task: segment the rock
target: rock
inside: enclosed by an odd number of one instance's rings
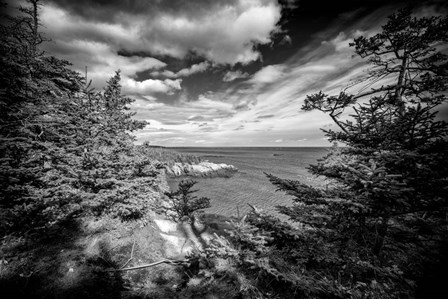
[[[154,221],[157,226],[163,233],[167,233],[176,231],[177,229],[177,223],[173,222],[175,221],[160,219],[155,219]]]
[[[183,176],[202,177],[229,177],[233,175],[238,169],[232,165],[222,164],[218,164],[207,161],[204,161],[198,164],[193,164],[175,163],[171,166],[166,166],[166,172],[168,176],[175,177]]]

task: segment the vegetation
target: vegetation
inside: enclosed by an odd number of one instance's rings
[[[136,147],[140,152],[153,161],[157,161],[164,165],[171,166],[175,163],[194,164],[198,164],[202,162],[202,160],[200,157],[190,154],[177,152],[158,147],[151,146],[149,143],[144,143],[144,144]]]
[[[135,288],[154,283],[157,287],[157,277],[150,271],[126,274],[104,272],[108,268],[118,268],[134,259],[149,262],[162,260],[163,242],[157,230],[142,229],[160,198],[163,178],[159,176],[159,169],[174,162],[196,163],[200,160],[193,156],[174,153],[166,150],[134,145],[133,131],[143,128],[148,123],[134,120],[129,108],[133,100],[121,94],[119,71],[108,80],[103,90],[95,91],[82,75],[69,69],[69,62],[45,54],[38,47],[46,40],[39,32],[39,18],[40,0],[29,0],[16,17],[4,16],[5,21],[0,26],[1,35],[0,52],[1,57],[0,80],[0,230],[2,237],[0,244],[0,285],[6,298],[49,298],[54,297],[121,298],[124,280]],[[182,282],[186,280],[170,264],[156,273],[161,271]]]
[[[448,158],[447,123],[436,119],[437,109],[445,100],[448,87],[447,56],[440,52],[442,43],[448,40],[448,18],[436,17],[414,18],[410,9],[402,9],[389,17],[381,32],[371,37],[359,37],[351,44],[359,56],[366,58],[373,66],[368,77],[360,82],[365,87],[374,87],[370,91],[353,95],[342,92],[334,97],[321,92],[307,96],[302,109],[306,111],[319,110],[328,114],[339,127],[339,131],[325,130],[330,141],[345,144],[343,148],[335,148],[316,165],[309,166],[312,174],[332,180],[331,187],[324,189],[316,188],[297,181],[266,175],[278,189],[293,197],[294,206],[278,206],[279,212],[288,216],[291,222],[286,223],[255,209],[231,234],[232,244],[219,243],[211,256],[216,259],[229,258],[237,272],[244,277],[236,280],[247,297],[260,298],[385,298],[432,297],[430,292],[441,292],[444,287],[427,278],[446,252],[442,252],[447,238],[447,220]],[[352,114],[346,117],[346,109],[352,109]],[[381,84],[377,89],[372,81]]]
[[[345,144],[343,148],[334,147],[328,155],[309,168],[312,174],[332,180],[326,188],[316,188],[300,182],[266,175],[277,188],[293,197],[294,205],[276,207],[291,220],[287,223],[256,209],[234,223],[226,238],[217,236],[206,245],[204,250],[191,255],[189,268],[179,272],[159,270],[157,279],[148,280],[148,273],[126,275],[127,282],[151,290],[141,295],[150,297],[195,298],[209,296],[256,298],[377,298],[428,297],[438,280],[431,277],[440,261],[446,261],[448,165],[448,124],[437,119],[437,109],[446,102],[448,57],[441,52],[441,44],[448,40],[448,18],[434,17],[414,18],[411,10],[404,9],[390,16],[382,31],[374,36],[356,38],[352,44],[357,55],[368,59],[374,68],[360,83],[366,92],[328,96],[321,92],[307,96],[302,110],[319,110],[328,114],[340,129],[325,131],[330,141]],[[39,0],[28,0],[18,16],[9,18],[1,25],[0,114],[0,219],[1,240],[0,284],[4,290],[31,297],[119,297],[124,287],[123,276],[104,269],[123,267],[134,259],[161,259],[161,237],[156,230],[143,229],[137,221],[124,223],[119,221],[145,219],[160,191],[159,169],[175,162],[196,163],[201,161],[193,156],[177,154],[147,145],[134,146],[132,132],[144,127],[147,123],[133,119],[129,107],[133,100],[121,94],[120,71],[111,77],[102,91],[94,91],[80,74],[69,69],[69,62],[44,54],[38,47],[46,39],[39,32]],[[167,192],[168,202],[162,209],[174,220],[193,222],[202,210],[210,206],[209,198],[193,196],[195,181],[181,181],[177,191]],[[105,241],[106,235],[120,244],[113,248]],[[92,220],[88,225],[78,220],[83,217]],[[176,289],[169,288],[171,280],[179,284]]]
[[[20,9],[26,15],[10,18],[9,23],[1,26],[2,40],[0,52],[2,56],[0,105],[1,109],[0,150],[1,228],[3,233],[48,227],[69,217],[87,214],[111,213],[124,219],[134,219],[142,216],[147,206],[149,190],[155,186],[156,166],[151,159],[142,155],[132,144],[134,137],[129,133],[144,127],[146,123],[132,119],[133,113],[128,112],[131,99],[121,95],[119,71],[108,81],[104,90],[97,92],[91,89],[83,77],[68,68],[70,63],[45,54],[37,48],[44,39],[39,32],[39,1],[28,1],[31,7]]]
[[[166,215],[176,221],[181,221],[188,220],[193,223],[199,214],[203,213],[203,209],[210,207],[210,199],[206,197],[198,197],[192,194],[197,192],[199,190],[191,190],[191,188],[198,182],[189,180],[183,180],[178,183],[178,190],[170,192],[166,192],[165,194],[168,198],[168,201],[164,207],[163,205],[163,209]]]

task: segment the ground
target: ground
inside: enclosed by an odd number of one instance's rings
[[[190,280],[188,265],[183,267],[169,264],[162,264],[141,270],[108,272],[110,270],[150,263],[166,259],[181,260],[197,247],[204,246],[215,233],[222,233],[231,226],[226,223],[227,218],[217,215],[205,215],[206,225],[199,223],[193,226],[183,223],[177,224],[159,215],[153,213],[148,216],[147,221],[124,222],[108,217],[98,218],[88,217],[61,224],[43,235],[37,233],[26,238],[10,236],[3,238],[0,249],[1,258],[0,271],[0,286],[3,298],[179,298],[178,289],[189,283],[195,285],[195,279]]]

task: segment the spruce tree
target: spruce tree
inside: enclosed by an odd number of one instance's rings
[[[108,81],[105,89],[99,93],[89,89],[84,77],[69,68],[69,62],[47,55],[38,47],[45,39],[39,34],[39,0],[29,0],[30,7],[21,7],[19,16],[4,18],[8,21],[0,26],[1,35],[0,52],[2,58],[0,72],[0,191],[0,227],[3,233],[20,232],[48,227],[70,217],[92,213],[99,215],[109,213],[125,219],[139,218],[146,212],[153,193],[158,191],[155,183],[157,171],[152,162],[144,157],[133,145],[134,138],[131,133],[145,126],[146,122],[134,120],[129,106],[133,100],[121,94],[120,77],[118,72]]]
[[[281,191],[293,197],[293,206],[278,206],[279,212],[289,217],[289,224],[255,210],[245,220],[258,229],[257,234],[269,236],[271,240],[263,245],[264,254],[256,256],[257,263],[250,261],[240,262],[240,269],[250,277],[257,277],[251,281],[265,294],[302,298],[386,298],[413,297],[426,265],[440,258],[439,248],[447,238],[446,219],[448,205],[446,194],[448,187],[448,158],[447,123],[437,119],[437,111],[445,101],[448,87],[447,56],[442,52],[448,37],[448,17],[414,17],[410,9],[403,9],[391,15],[380,33],[373,36],[356,38],[352,44],[357,55],[367,59],[373,67],[367,77],[359,82],[364,86],[359,90],[370,90],[353,94],[342,92],[338,95],[329,96],[321,92],[307,96],[302,109],[306,111],[319,110],[328,114],[338,126],[338,130],[323,130],[330,141],[340,143],[345,147],[335,147],[323,158],[309,168],[312,174],[328,179],[332,183],[325,189],[313,187],[299,181],[268,175],[269,180]],[[251,264],[255,272],[246,270]],[[246,233],[246,240],[251,240],[250,233]],[[380,82],[375,87],[371,81]]]
[[[210,208],[210,199],[205,197],[199,197],[192,195],[199,190],[192,190],[193,186],[198,182],[194,181],[188,180],[183,180],[178,183],[178,188],[176,191],[166,192],[165,194],[168,198],[168,203],[164,206],[162,206],[162,210],[166,213],[167,216],[171,218],[175,221],[190,221],[192,224],[197,218],[199,214],[203,213],[203,209]]]

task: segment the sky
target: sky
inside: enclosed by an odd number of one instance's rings
[[[132,108],[136,118],[150,123],[146,128],[135,133],[138,143],[148,142],[154,145],[173,146],[329,146],[328,142],[321,130],[334,127],[329,116],[317,111],[305,112],[300,110],[306,95],[321,91],[330,94],[337,94],[365,74],[369,67],[366,61],[354,56],[354,50],[348,45],[355,37],[372,35],[379,31],[387,16],[410,1],[366,1],[220,0],[46,0],[40,11],[44,34],[53,40],[44,46],[46,52],[74,63],[72,68],[84,73],[87,65],[87,75],[95,88],[100,90],[117,69],[121,70],[123,93],[135,99]],[[442,1],[431,1],[418,8],[425,14],[440,12]]]

